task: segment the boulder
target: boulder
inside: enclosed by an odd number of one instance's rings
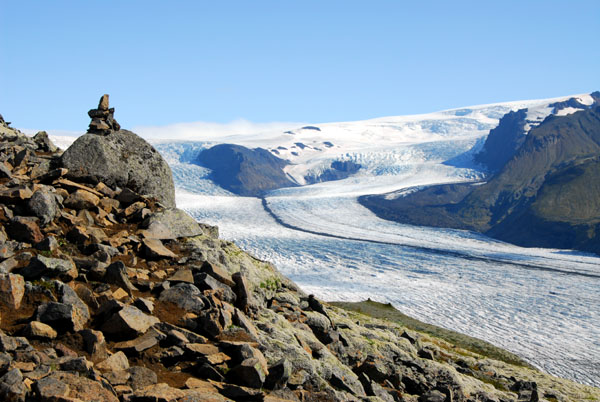
[[[235,384],[257,389],[262,387],[266,378],[266,374],[261,363],[258,358],[250,358],[245,360],[240,364],[231,369],[227,374],[228,380]]]
[[[145,229],[144,234],[145,238],[151,238],[164,240],[181,238],[182,237],[191,237],[203,234],[203,230],[196,220],[184,211],[180,209],[175,208],[173,209],[168,209],[154,213],[144,220],[142,225]]]
[[[68,170],[67,177],[96,183],[101,182],[111,187],[126,187],[143,195],[155,197],[167,208],[175,208],[174,185],[171,170],[167,163],[151,145],[133,132],[125,130],[120,130],[105,136],[86,134],[78,138],[63,154],[61,158],[61,165]]]
[[[159,300],[165,302],[171,302],[187,312],[198,313],[205,307],[205,303],[201,300],[202,292],[195,286],[188,283],[180,283],[167,289],[162,291]]]
[[[69,304],[54,302],[48,302],[37,307],[35,319],[51,326],[60,333],[68,331],[79,331],[83,329],[85,324],[89,318],[82,316],[81,310]]]
[[[32,197],[27,201],[27,205],[30,212],[35,216],[39,218],[42,225],[46,225],[60,215],[60,211],[59,196],[46,189],[39,189],[33,193]]]
[[[39,255],[30,260],[29,265],[22,269],[20,273],[26,280],[34,280],[40,278],[41,276],[45,276],[53,278],[59,278],[64,281],[70,281],[78,277],[78,272],[75,263],[70,259],[62,259],[46,257]]]
[[[101,329],[105,334],[120,338],[127,338],[131,339],[144,333],[153,325],[159,322],[158,318],[151,316],[145,314],[134,306],[126,305],[119,311],[115,313],[102,325]]]

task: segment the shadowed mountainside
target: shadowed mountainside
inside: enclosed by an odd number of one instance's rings
[[[559,248],[570,248],[600,253],[600,109],[596,100],[595,106],[564,116],[548,116],[538,127],[531,129],[525,137],[518,132],[522,130],[522,112],[510,113],[503,118],[498,128],[492,130],[483,152],[479,154],[478,160],[487,162],[492,170],[498,170],[487,183],[442,185],[434,186],[397,198],[386,196],[364,196],[359,201],[383,218],[412,224],[475,230],[499,239],[520,245]],[[523,138],[522,144],[503,166],[498,167]],[[498,133],[508,132],[505,143],[501,144]],[[499,151],[496,155],[491,151],[499,145]]]

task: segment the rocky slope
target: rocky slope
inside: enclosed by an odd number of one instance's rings
[[[128,187],[114,184],[110,175],[74,176],[64,166],[65,154],[55,148],[42,131],[30,139],[1,120],[0,125],[0,343],[0,399],[10,401],[449,401],[571,401],[600,399],[600,390],[547,375],[519,363],[518,359],[488,356],[482,349],[456,344],[412,330],[397,323],[330,306],[308,296],[267,262],[255,259],[230,242],[219,240],[217,228],[196,223],[185,213],[160,201],[159,196],[141,194]],[[116,126],[103,127],[99,120],[90,134],[106,149],[121,137]],[[136,149],[129,149],[133,156],[118,160],[118,171],[128,170],[137,163]],[[172,183],[157,176],[157,184],[172,192]]]
[[[476,158],[486,164],[495,172],[486,183],[434,186],[402,197],[378,196],[362,197],[361,202],[383,218],[414,224],[475,230],[499,239],[524,246],[576,249],[600,253],[600,191],[598,187],[600,160],[600,106],[598,94],[593,93],[595,103],[583,110],[563,116],[551,115],[524,136],[525,111],[512,112],[502,118],[499,126],[491,131],[483,151]],[[565,102],[554,107],[572,107],[573,103]]]
[[[193,162],[212,170],[211,177],[216,184],[236,194],[244,196],[261,196],[268,191],[284,187],[296,186],[287,176],[283,170],[288,162],[275,156],[266,150],[261,148],[250,149],[239,145],[227,144],[219,144],[201,152]]]

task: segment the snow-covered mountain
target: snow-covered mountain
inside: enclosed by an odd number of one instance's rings
[[[452,165],[453,182],[480,178],[484,168],[473,162],[471,155],[479,150],[477,145],[482,144],[489,131],[497,126],[500,118],[511,110],[527,109],[524,121],[523,133],[536,126],[552,113],[563,114],[572,113],[577,110],[576,105],[589,105],[594,102],[590,95],[579,95],[570,97],[475,106],[419,115],[388,117],[362,121],[318,124],[281,130],[239,135],[230,135],[218,138],[198,132],[197,140],[181,142],[154,140],[155,145],[172,163],[189,162],[194,160],[200,150],[222,143],[236,144],[251,148],[261,147],[290,163],[283,169],[290,179],[301,186],[320,180],[313,180],[332,168],[332,162],[351,162],[360,167],[355,176],[362,178],[391,177],[405,174],[409,166],[437,164],[442,171],[446,165]],[[389,191],[388,185],[378,190],[367,184],[369,193]],[[565,103],[562,108],[555,105]]]

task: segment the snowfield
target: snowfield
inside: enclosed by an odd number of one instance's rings
[[[177,204],[201,221],[219,226],[222,238],[232,240],[259,258],[270,261],[305,290],[324,300],[362,300],[367,298],[391,303],[401,311],[424,321],[484,339],[515,353],[547,372],[600,387],[600,258],[594,255],[562,250],[523,248],[500,242],[472,232],[397,224],[380,219],[357,202],[357,196],[405,190],[441,183],[479,181],[485,178],[485,173],[470,157],[479,149],[488,133],[507,111],[528,108],[527,129],[540,123],[552,110],[548,105],[569,97],[543,100],[515,102],[470,107],[414,116],[390,117],[357,122],[331,123],[256,132],[215,138],[213,133],[198,132],[191,141],[163,140],[152,141],[172,167],[177,189]],[[198,152],[217,143],[233,143],[251,147],[262,147],[292,163],[285,170],[296,183],[304,184],[306,175],[314,175],[327,169],[333,161],[353,161],[363,166],[358,173],[347,179],[273,191],[263,199],[235,196],[209,181],[210,171],[190,163]],[[578,95],[582,104],[589,104],[588,95]]]

